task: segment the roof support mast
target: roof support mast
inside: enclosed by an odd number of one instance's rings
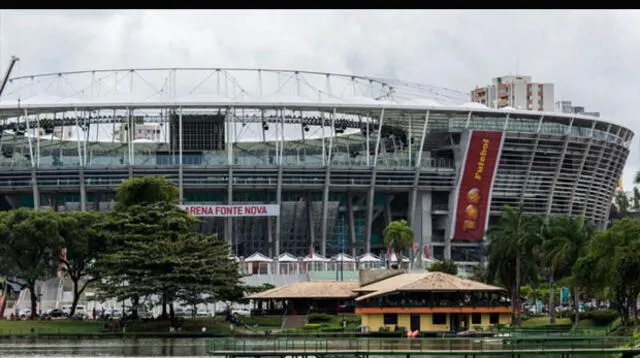
[[[1,96],[9,79],[11,73],[14,67],[16,62],[19,61],[19,58],[15,56],[11,56],[11,61],[0,86],[0,96]]]

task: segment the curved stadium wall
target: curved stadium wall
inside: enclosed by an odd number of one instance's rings
[[[594,118],[567,114],[491,109],[456,98],[454,93],[414,84],[358,76],[295,71],[230,69],[146,69],[77,72],[28,76],[12,79],[0,105],[2,136],[0,143],[0,205],[4,210],[21,206],[50,207],[59,210],[110,210],[115,187],[130,176],[164,175],[179,186],[183,204],[217,211],[218,216],[203,216],[202,230],[225,238],[239,257],[261,252],[272,258],[284,252],[303,256],[311,249],[328,256],[344,251],[353,255],[383,252],[382,229],[392,220],[407,218],[415,232],[414,249],[427,251],[436,258],[451,258],[462,263],[479,261],[483,230],[498,219],[504,205],[521,206],[531,214],[584,215],[602,227],[607,223],[611,198],[627,157],[633,132],[624,127]],[[271,215],[232,215],[225,205],[250,205],[271,209]]]

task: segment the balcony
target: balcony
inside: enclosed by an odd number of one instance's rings
[[[432,214],[436,214],[445,215],[449,213],[449,206],[446,202],[445,204],[432,204]]]
[[[480,307],[485,308],[509,308],[511,305],[509,301],[498,299],[477,299],[475,300],[469,300],[465,301],[461,300],[413,300],[391,301],[366,300],[357,302],[357,308],[428,308],[432,309],[443,308],[476,308]]]

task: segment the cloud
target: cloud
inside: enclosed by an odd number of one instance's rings
[[[22,57],[15,73],[24,74],[103,68],[203,66],[282,68],[354,73],[397,78],[465,91],[488,82],[495,76],[517,72],[530,75],[537,81],[555,83],[557,100],[567,99],[592,111],[600,111],[605,119],[626,125],[639,133],[637,100],[640,75],[636,68],[640,60],[640,13],[636,11],[551,11],[547,10],[473,11],[374,11],[308,11],[276,10],[270,11],[148,10],[142,11],[64,10],[18,11],[0,11],[0,71],[4,69],[11,54]],[[630,186],[632,172],[639,169],[638,139],[635,139],[625,172],[625,183]]]

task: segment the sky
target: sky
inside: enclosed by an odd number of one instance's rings
[[[480,10],[446,11],[442,10],[326,11],[273,11],[147,10],[143,11],[73,10],[0,10],[0,70],[3,74],[12,54],[21,57],[13,75],[107,68],[154,67],[242,67],[283,68],[357,74],[408,80],[466,92],[475,87],[490,83],[492,77],[511,74],[531,75],[535,82],[555,83],[555,100],[570,100],[576,105],[585,106],[587,111],[600,111],[603,119],[625,125],[640,134],[638,97],[640,80],[640,25],[640,12],[631,10],[618,11],[600,10],[581,11],[521,10],[508,11]],[[627,189],[631,188],[633,175],[640,167],[640,145],[636,135],[623,177]]]

